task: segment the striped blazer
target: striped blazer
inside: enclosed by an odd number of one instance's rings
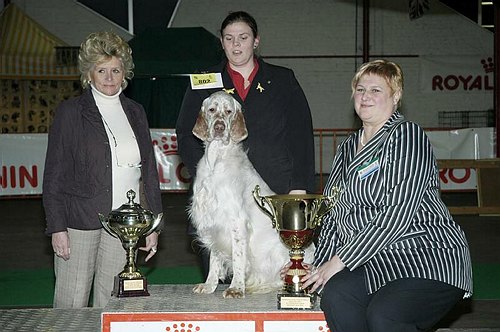
[[[416,124],[405,120],[399,112],[395,112],[392,116],[360,152],[356,153],[359,139],[362,129],[351,135],[340,145],[334,158],[331,173],[324,191],[328,196],[334,186],[340,188],[341,192],[338,202],[329,214],[324,218],[316,248],[314,265],[319,266],[336,254],[350,271],[362,267],[366,273],[367,292],[371,294],[390,281],[402,278],[422,278],[442,281],[464,290],[466,298],[472,294],[472,272],[470,254],[465,234],[455,222],[440,197],[438,170],[432,147],[424,131]]]

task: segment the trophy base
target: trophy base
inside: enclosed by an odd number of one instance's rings
[[[295,310],[311,310],[315,306],[316,300],[316,295],[312,294],[302,293],[291,293],[283,291],[277,294],[278,302],[278,309]]]
[[[117,297],[131,297],[148,296],[150,295],[147,289],[147,281],[144,277],[140,278],[130,279],[123,278],[119,276],[115,276],[114,283],[114,288],[111,295]]]

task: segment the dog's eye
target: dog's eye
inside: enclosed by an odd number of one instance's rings
[[[211,113],[215,112],[215,108],[212,107],[211,109],[210,107],[208,111]]]
[[[226,110],[226,114],[228,114],[228,115],[232,113],[233,111],[230,109],[226,109],[225,112]]]

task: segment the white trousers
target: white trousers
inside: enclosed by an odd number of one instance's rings
[[[120,240],[111,236],[104,229],[94,230],[80,230],[68,228],[70,252],[70,257],[67,261],[55,255],[54,264],[56,280],[53,307],[58,308],[80,308],[89,306],[89,296],[93,284],[93,307],[105,307],[110,298],[114,283],[114,277],[123,270],[126,263],[126,253],[123,248]]]

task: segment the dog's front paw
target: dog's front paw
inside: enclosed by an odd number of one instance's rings
[[[192,288],[194,293],[203,294],[209,294],[213,293],[216,289],[217,288],[217,284],[213,284],[201,283]]]
[[[225,290],[224,289],[223,296],[225,298],[243,298],[245,297],[245,293],[242,289],[236,288],[231,288],[231,287]]]

